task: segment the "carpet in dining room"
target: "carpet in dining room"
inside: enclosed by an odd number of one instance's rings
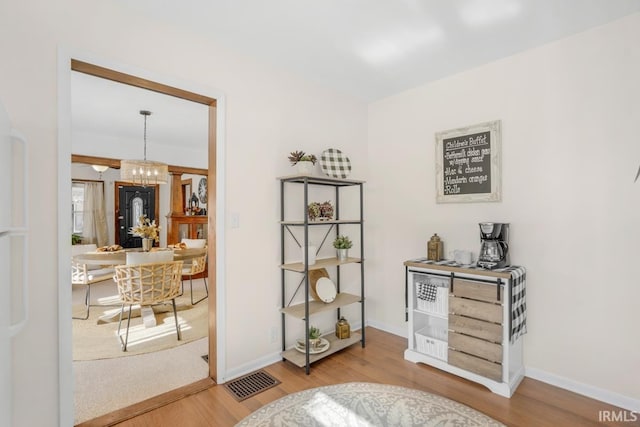
[[[98,294],[93,299],[88,320],[72,320],[73,360],[80,361],[124,357],[163,350],[188,343],[208,336],[208,299],[191,306],[188,284],[183,296],[176,298],[177,314],[183,340],[177,341],[173,312],[170,304],[153,308],[157,324],[153,327],[145,328],[139,315],[140,308],[133,308],[127,352],[123,352],[117,334],[120,306],[117,300],[117,292],[113,283],[104,282],[93,286],[91,295]],[[83,315],[84,304],[75,302],[72,308],[74,315]],[[204,289],[194,290],[194,301],[205,295]],[[126,332],[126,310],[122,324],[121,335]],[[81,291],[74,289],[74,293]]]

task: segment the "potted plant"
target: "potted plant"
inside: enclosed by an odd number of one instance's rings
[[[320,329],[314,326],[310,326],[308,334],[309,336],[309,342],[310,348],[316,348],[319,346],[321,334]]]
[[[334,209],[330,201],[326,201],[322,203],[313,202],[308,205],[308,216],[310,221],[329,221],[333,219],[333,215]]]
[[[352,246],[353,244],[349,237],[344,235],[340,235],[335,238],[333,243],[333,247],[337,249],[337,258],[341,261],[345,261],[348,257],[348,251]]]
[[[321,220],[332,220],[333,218],[334,209],[330,201],[326,201],[322,203],[321,203],[319,207],[320,211],[320,216]]]
[[[291,162],[292,166],[296,165],[299,173],[308,175],[312,174],[313,168],[317,160],[316,156],[312,154],[310,156],[303,151],[292,151],[288,157],[289,161]]]
[[[72,233],[71,239],[72,245],[80,244],[82,241],[82,236],[74,233]]]
[[[153,221],[149,219],[146,215],[139,216],[137,227],[132,227],[128,233],[142,238],[142,245],[143,251],[150,251],[154,241],[157,242],[159,241],[159,231],[160,227],[156,224],[155,219]]]

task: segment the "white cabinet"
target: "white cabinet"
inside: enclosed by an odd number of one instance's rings
[[[417,363],[424,363],[484,385],[493,392],[510,398],[524,376],[522,354],[523,338],[515,334],[512,340],[512,318],[513,306],[512,293],[514,280],[510,271],[499,272],[472,268],[463,268],[451,265],[426,264],[415,261],[406,261],[405,265],[407,269],[408,317],[409,336],[405,359]]]

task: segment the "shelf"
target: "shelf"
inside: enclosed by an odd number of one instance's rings
[[[310,363],[313,363],[323,358],[361,341],[361,333],[351,331],[351,338],[339,339],[333,334],[329,334],[322,336],[330,342],[330,346],[328,350],[322,353],[317,354],[313,354],[309,356]],[[282,357],[299,367],[306,367],[306,354],[298,351],[293,348],[280,353]]]
[[[339,293],[334,301],[330,303],[325,303],[313,300],[314,301],[309,301],[309,314],[311,315],[323,312],[337,309],[341,307],[356,303],[362,301],[359,296],[347,293]],[[305,319],[305,302],[280,309],[281,312],[290,315],[299,319]]]
[[[324,176],[325,177],[306,175],[298,174],[294,175],[279,177],[276,179],[287,182],[304,183],[305,181],[309,184],[327,185],[336,186],[349,186],[358,185],[364,183],[365,181],[358,180],[340,179],[328,177]]]
[[[326,221],[309,221],[306,225],[313,226],[319,225],[342,224],[359,224],[365,221],[355,220],[328,220]],[[293,226],[303,226],[305,225],[304,221],[280,221],[280,224],[284,225]]]
[[[447,320],[448,319],[448,315],[445,315],[427,311],[422,310],[418,309],[414,309],[414,313],[426,316],[434,317]]]
[[[315,264],[308,266],[308,270],[316,270],[324,268],[331,267],[344,264],[356,263],[360,263],[362,260],[359,258],[354,258],[350,257],[343,261],[339,261],[338,258],[331,258],[317,259]],[[291,263],[280,265],[281,269],[303,273],[305,272],[305,266],[301,261],[296,263]]]

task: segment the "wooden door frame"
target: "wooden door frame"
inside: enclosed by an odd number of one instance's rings
[[[217,278],[218,267],[217,262],[217,216],[217,157],[218,103],[217,99],[174,87],[79,60],[75,59],[69,56],[71,70],[94,76],[180,98],[208,106],[209,114],[208,145],[208,170],[207,174],[208,186],[208,200],[213,201],[208,207],[208,248],[208,273],[209,295],[208,301],[209,321],[209,379],[200,381],[192,386],[209,387],[218,381],[218,376],[225,373],[218,371],[218,364],[217,297],[218,293]],[[169,400],[174,400],[194,392],[193,387],[190,390],[188,386],[175,391]],[[150,399],[150,406],[144,406],[147,411],[159,406]],[[138,407],[138,412],[142,409]],[[122,416],[126,418],[126,414]]]
[[[114,181],[114,244],[120,244],[119,219],[120,202],[119,199],[119,187],[137,186],[140,187],[140,185],[122,181]],[[159,184],[154,184],[149,187],[153,187],[155,191],[154,204],[154,218],[159,224],[159,217],[160,213],[159,208],[159,199],[160,193]]]

